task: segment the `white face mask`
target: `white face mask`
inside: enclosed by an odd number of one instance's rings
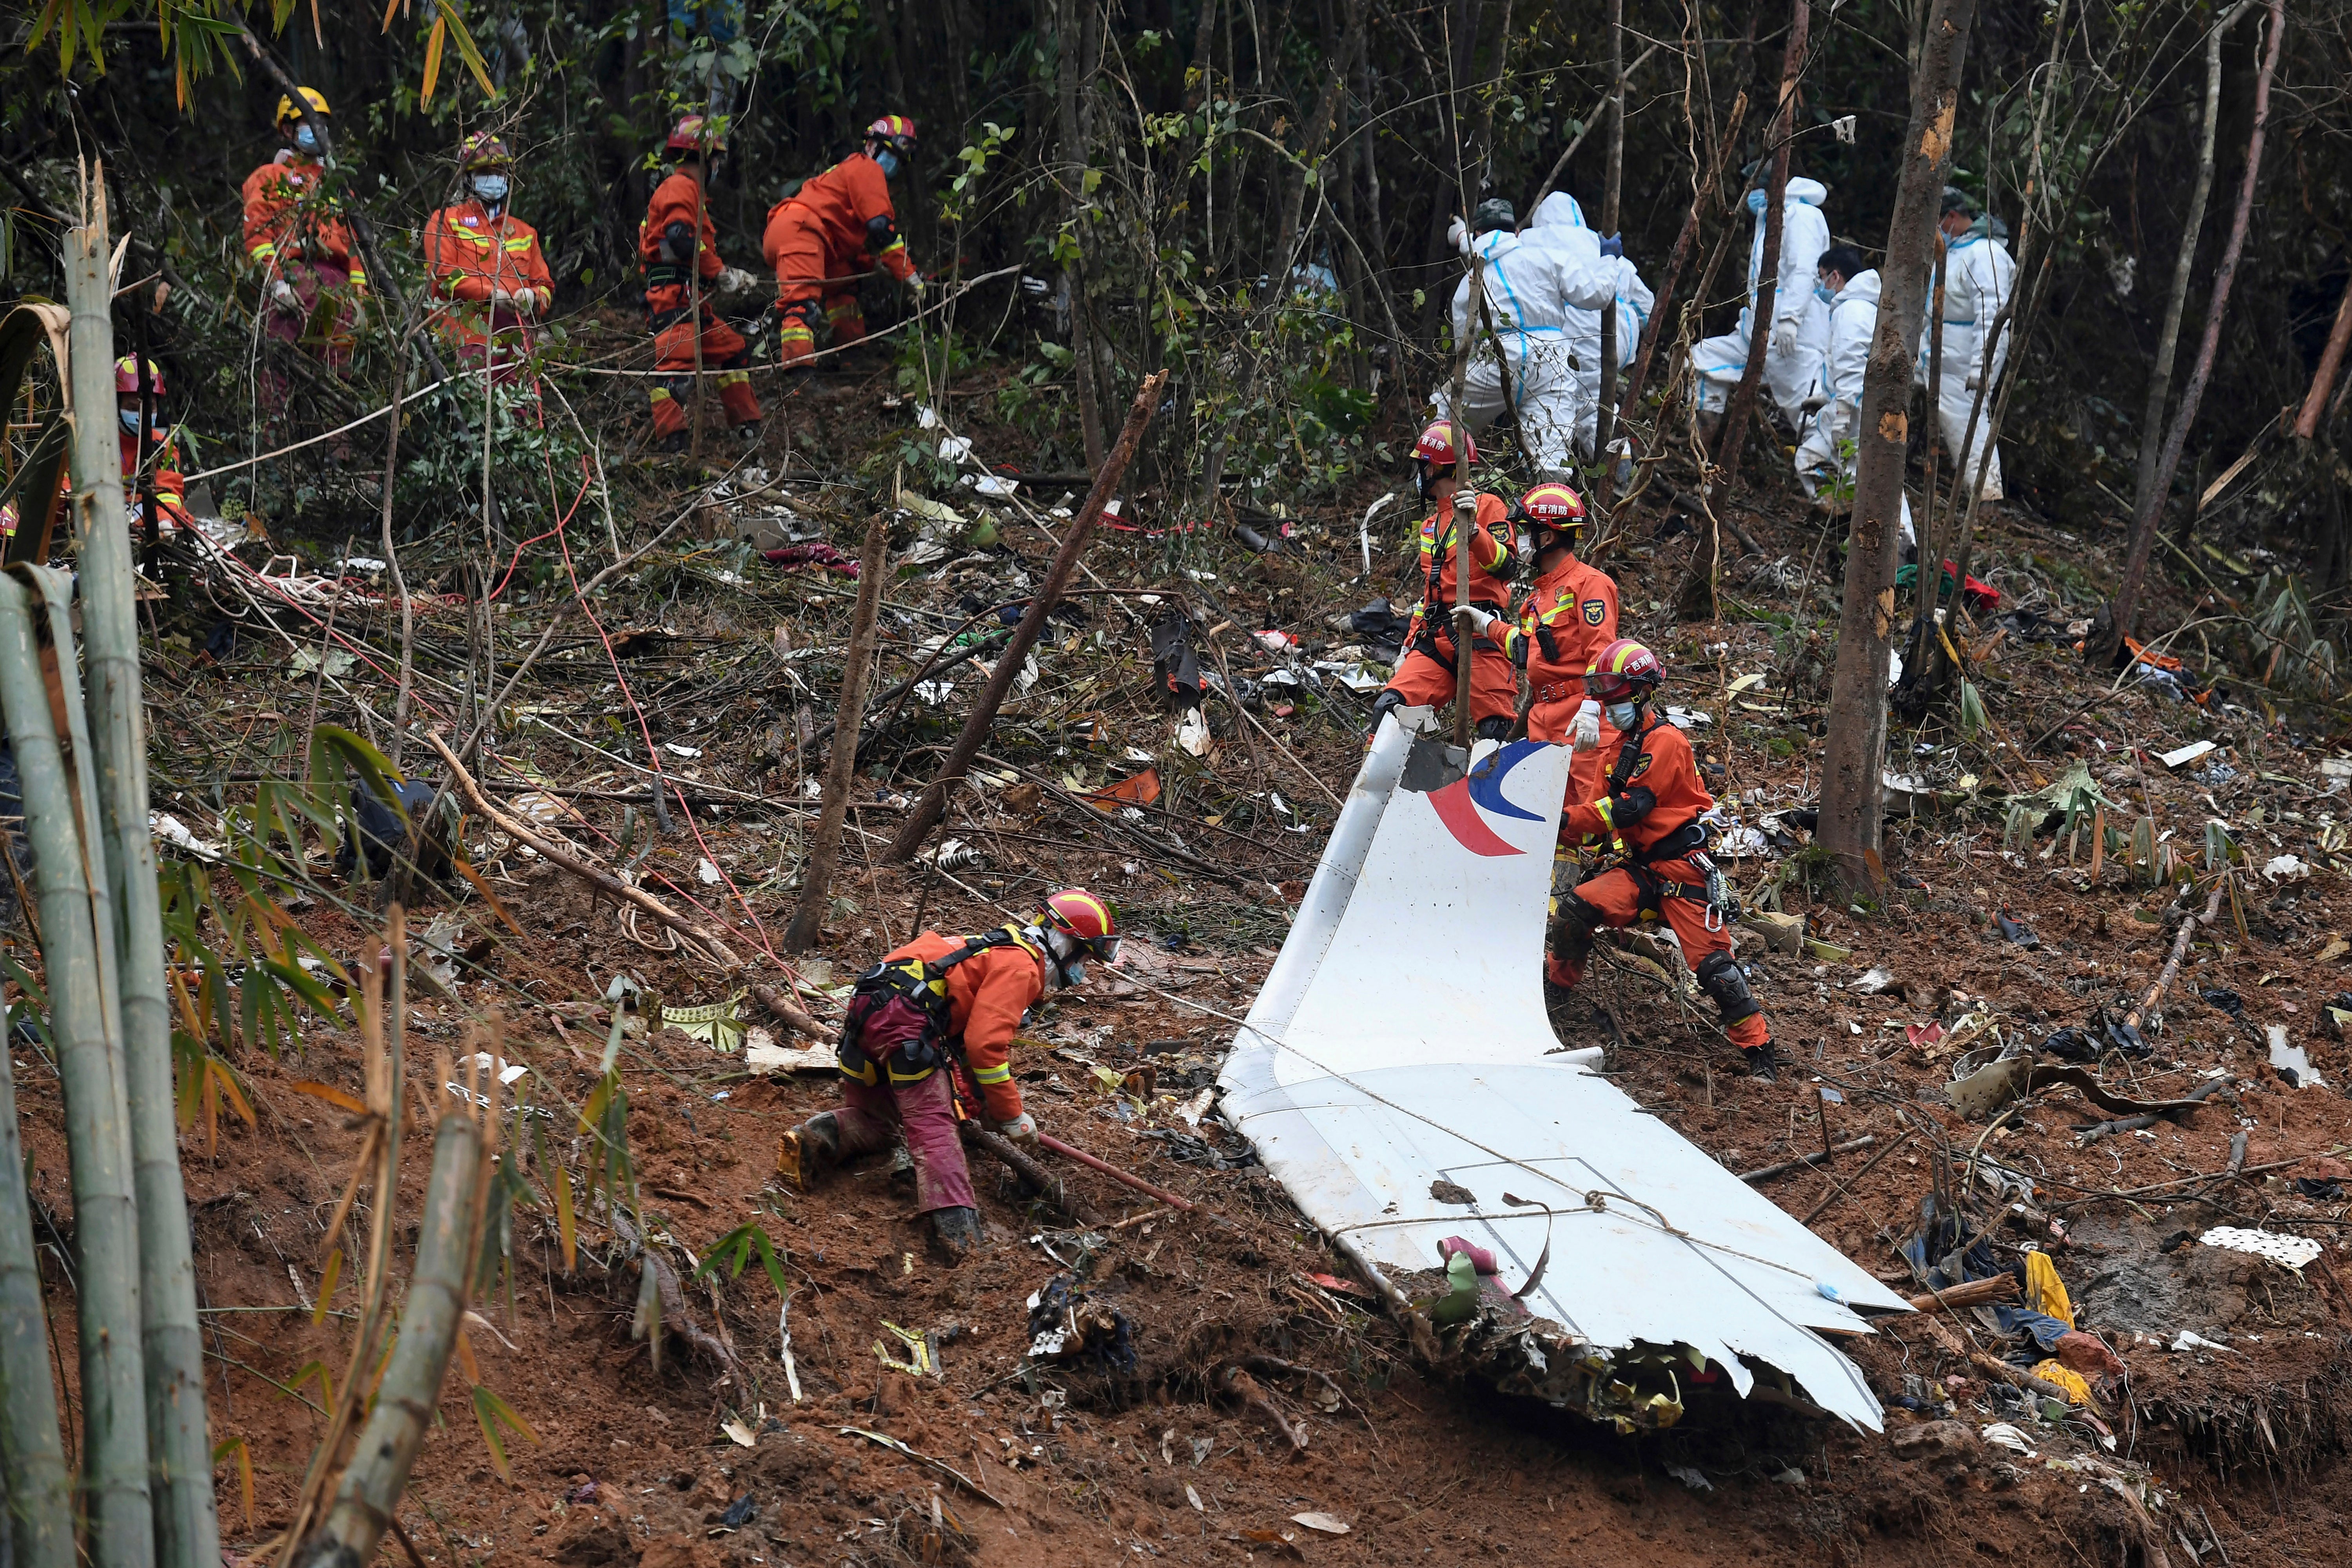
[[[501,174],[483,174],[471,176],[471,186],[474,193],[483,202],[492,205],[502,203],[508,195],[509,188],[509,177]]]
[[[1639,720],[1639,704],[1633,701],[1607,703],[1605,711],[1610,722],[1621,731],[1632,730]]]

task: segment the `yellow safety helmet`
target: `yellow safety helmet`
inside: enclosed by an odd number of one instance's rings
[[[332,110],[325,96],[317,89],[306,86],[299,88],[298,91],[309,111],[322,115],[331,115]],[[299,119],[291,97],[281,96],[277,106],[274,123],[281,127]]]

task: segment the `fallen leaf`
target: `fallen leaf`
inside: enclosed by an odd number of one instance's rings
[[[1309,1511],[1290,1516],[1292,1521],[1310,1530],[1332,1535],[1342,1535],[1349,1532],[1350,1528],[1347,1523],[1326,1512]]]
[[[738,1445],[747,1448],[756,1447],[756,1437],[748,1426],[739,1420],[731,1420],[720,1423],[720,1431]]]

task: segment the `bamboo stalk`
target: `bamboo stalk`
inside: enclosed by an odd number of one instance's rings
[[[291,1556],[295,1568],[340,1568],[370,1563],[388,1529],[435,1411],[467,1300],[478,1212],[478,1189],[484,1184],[483,1129],[472,1104],[460,1102],[443,1089],[437,1092],[440,1107],[415,1267],[392,1353],[374,1405],[324,1522]],[[495,1076],[485,1075],[484,1089],[495,1099]],[[445,1069],[436,1075],[445,1084],[452,1076]]]
[[[847,812],[875,646],[875,627],[887,564],[887,526],[886,515],[878,511],[869,524],[861,559],[859,589],[842,680],[839,708],[819,821],[804,871],[801,900],[785,938],[784,952],[802,952],[817,937],[824,916]]]
[[[140,1335],[139,1246],[121,1025],[115,1002],[114,927],[94,808],[83,816],[88,781],[76,773],[61,743],[50,693],[54,680],[76,759],[89,757],[69,636],[63,658],[49,645],[56,630],[26,584],[61,574],[22,565],[0,580],[0,704],[17,758],[36,872],[54,1040],[62,1080],[76,1230],[79,1367],[84,1433],[81,1453],[90,1561],[115,1568],[146,1568],[154,1562]]]
[[[5,1475],[14,1561],[24,1568],[75,1568],[71,1483],[65,1462],[45,1326],[38,1267],[29,1217],[10,1056],[0,1048],[0,1469]],[[12,1021],[0,1012],[0,1033]]]
[[[188,1216],[176,1141],[170,1007],[165,981],[156,868],[151,828],[134,574],[121,485],[116,437],[97,417],[79,417],[76,447],[79,583],[94,803],[105,846],[105,872],[112,915],[140,1265],[139,1300],[156,1557],[170,1568],[209,1568],[219,1561],[218,1530],[203,1390],[203,1344],[198,1324]],[[68,287],[72,306],[72,391],[77,410],[106,409],[115,403],[105,211],[101,203],[91,224],[68,235]],[[46,578],[53,618],[63,615],[60,581]]]

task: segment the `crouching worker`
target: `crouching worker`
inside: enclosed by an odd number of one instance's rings
[[[1703,850],[1712,830],[1703,817],[1715,804],[1700,782],[1691,747],[1680,730],[1654,710],[1654,697],[1664,676],[1655,653],[1638,642],[1621,638],[1603,649],[1585,676],[1586,688],[1621,739],[1601,744],[1611,763],[1601,795],[1564,812],[1559,834],[1565,842],[1589,836],[1615,841],[1618,861],[1560,898],[1549,936],[1545,979],[1548,1003],[1581,980],[1595,930],[1623,927],[1641,920],[1664,920],[1673,930],[1700,986],[1718,1005],[1727,1036],[1739,1047],[1752,1075],[1770,1082],[1777,1073],[1769,1026],[1733,954],[1723,879]]]
[[[1014,1142],[1034,1144],[1038,1131],[1012,1077],[1008,1054],[1024,1012],[1046,993],[1082,984],[1089,959],[1115,963],[1119,943],[1114,918],[1101,900],[1081,889],[1055,890],[1025,920],[979,936],[953,938],[925,931],[858,978],[836,1052],[845,1079],[842,1107],[818,1114],[786,1134],[779,1152],[779,1170],[803,1188],[827,1166],[890,1147],[894,1129],[901,1131],[914,1164],[918,1202],[946,1255],[958,1258],[976,1249],[982,1236],[975,1195],[959,1135],[955,1066],[968,1067],[990,1128]]]

